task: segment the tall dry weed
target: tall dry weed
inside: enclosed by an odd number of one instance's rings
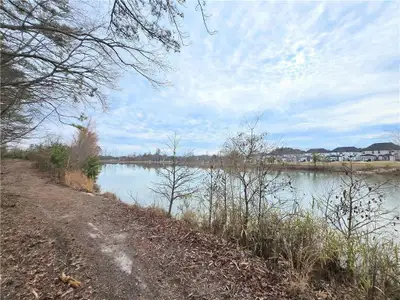
[[[78,190],[82,190],[90,192],[94,192],[94,181],[86,176],[83,172],[79,171],[68,171],[66,172],[65,173],[64,180],[65,184],[73,188]]]

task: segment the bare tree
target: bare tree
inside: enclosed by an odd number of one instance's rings
[[[24,106],[23,103],[30,101],[31,94],[28,89],[23,88],[17,89],[11,85],[6,85],[7,82],[12,83],[26,78],[25,74],[14,66],[10,65],[1,64],[0,77],[1,88],[0,91],[0,106],[1,112],[0,135],[0,143],[3,145],[14,142],[17,142],[26,135],[36,129],[52,111],[43,115],[39,114],[38,108]],[[4,58],[2,55],[2,61]]]
[[[395,144],[400,146],[400,131],[396,132],[393,134],[393,141]]]
[[[213,155],[206,168],[203,176],[202,177],[202,191],[198,195],[201,202],[205,202],[207,207],[208,213],[208,227],[211,228],[213,220],[215,220],[215,212],[218,208],[218,200],[217,202],[218,197],[217,193],[218,185],[218,179],[223,170],[219,169],[217,163],[217,156]]]
[[[117,62],[117,57],[112,55],[113,41],[100,33],[102,24],[92,24],[88,22],[64,0],[52,1],[46,0],[26,1],[15,0],[3,2],[0,8],[3,17],[0,25],[3,41],[3,46],[1,50],[1,69],[8,71],[2,78],[1,86],[2,94],[1,117],[7,116],[13,109],[18,108],[22,111],[33,126],[27,131],[35,129],[38,124],[49,115],[55,114],[60,122],[67,122],[78,117],[68,114],[66,108],[79,107],[79,104],[89,104],[95,101],[105,105],[105,96],[100,92],[101,87],[112,87],[110,64]],[[16,69],[20,75],[15,74]]]
[[[131,0],[113,0],[109,29],[119,35],[129,38],[133,38],[139,40],[144,37],[158,42],[167,49],[171,49],[176,52],[179,51],[181,46],[184,45],[188,35],[182,31],[181,21],[185,17],[180,7],[185,5],[185,0],[172,1],[166,0],[157,0],[148,2]],[[208,33],[212,36],[217,31],[210,30],[206,23],[209,16],[205,11],[206,1],[202,0],[196,0],[196,10],[200,11],[204,25]]]
[[[356,261],[354,246],[355,242],[361,238],[373,234],[382,233],[382,230],[387,228],[393,225],[398,217],[394,214],[394,210],[386,209],[384,205],[384,194],[385,188],[390,182],[391,178],[378,183],[372,183],[365,175],[357,174],[353,169],[351,161],[348,166],[344,166],[344,175],[340,175],[340,182],[339,186],[333,188],[327,195],[322,204],[322,209],[326,219],[332,226],[338,230],[347,242],[347,260],[346,265],[349,272],[353,271],[355,267]]]
[[[166,82],[160,76],[168,68],[163,59],[166,50],[179,51],[184,40],[178,21],[183,18],[183,14],[174,2],[166,0],[149,1],[121,0],[113,0],[113,7],[108,19],[99,17],[92,18],[84,13],[81,6],[88,7],[90,2],[81,2],[79,7],[73,7],[68,0],[6,0],[1,2],[0,9],[1,15],[0,30],[2,38],[1,57],[1,118],[2,144],[21,138],[35,129],[50,116],[54,116],[56,121],[69,124],[81,119],[81,113],[87,106],[100,105],[106,109],[106,96],[102,91],[106,88],[115,88],[113,80],[120,71],[132,71],[145,78],[156,87],[162,85]],[[197,3],[205,21],[204,3]]]
[[[293,191],[294,189],[291,182],[291,178],[288,176],[283,176],[282,173],[281,166],[272,162],[269,158],[262,154],[260,155],[255,167],[255,173],[257,178],[256,183],[254,189],[256,190],[255,194],[255,198],[257,201],[257,218],[259,229],[261,228],[260,224],[268,209],[272,209],[275,205],[270,198],[274,197],[277,198],[275,195],[284,190],[290,190],[292,193],[292,197],[294,197]]]
[[[224,146],[224,153],[228,156],[231,165],[232,175],[239,180],[243,192],[244,210],[244,217],[242,223],[242,229],[245,237],[250,218],[251,208],[256,206],[257,194],[258,198],[259,215],[261,215],[261,202],[264,200],[268,190],[276,183],[280,174],[279,172],[271,178],[267,176],[275,166],[267,160],[265,154],[270,152],[272,148],[266,141],[266,133],[256,133],[256,127],[261,117],[257,117],[255,121],[246,123],[247,131],[239,133],[232,138],[228,139]],[[281,188],[284,184],[278,186]]]
[[[219,169],[216,180],[216,190],[218,197],[222,199],[223,205],[223,211],[222,224],[225,226],[227,222],[228,218],[228,197],[229,190],[228,192],[229,174],[229,167],[225,166],[224,163],[224,159],[222,153],[218,153],[220,154],[217,157],[217,166]]]
[[[155,183],[151,190],[169,202],[168,211],[168,215],[171,216],[173,204],[178,200],[190,198],[198,190],[192,185],[196,179],[197,174],[197,170],[193,168],[189,168],[186,164],[187,155],[178,158],[179,139],[176,133],[173,136],[169,137],[166,145],[171,159],[170,163],[164,165],[158,170],[159,182]]]

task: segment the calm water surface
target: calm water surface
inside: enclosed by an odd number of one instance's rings
[[[122,201],[130,203],[138,202],[142,206],[159,205],[165,207],[166,203],[162,200],[149,189],[153,184],[159,180],[156,169],[132,164],[111,164],[104,165],[98,179],[98,183],[103,191],[107,191],[115,193]],[[318,197],[325,194],[334,185],[340,184],[340,174],[336,173],[310,172],[292,171],[286,172],[282,176],[290,176],[295,195],[301,205],[308,207],[312,201],[313,196]],[[400,206],[400,177],[396,177],[385,189],[386,207],[393,208]],[[378,175],[373,175],[368,178],[373,183],[383,182],[388,179],[388,176]],[[281,197],[293,198],[293,194],[282,190]]]

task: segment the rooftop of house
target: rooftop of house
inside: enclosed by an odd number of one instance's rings
[[[304,151],[299,149],[286,147],[280,147],[282,148],[277,148],[269,153],[271,155],[287,155],[302,154],[306,152]]]
[[[400,150],[400,146],[390,142],[385,142],[387,143],[375,143],[371,145],[366,148],[363,149],[363,151],[369,151],[386,150]]]
[[[310,149],[305,153],[328,153],[331,151],[324,148],[316,148],[314,149]]]
[[[352,146],[338,147],[332,150],[330,150],[323,148],[315,148],[304,151],[300,149],[285,147],[277,148],[270,152],[269,155],[293,155],[317,153],[328,153],[359,152],[366,151],[389,150],[400,150],[400,145],[397,145],[391,142],[387,142],[383,143],[375,143],[365,148],[359,148]]]
[[[348,146],[350,147],[338,147],[332,150],[331,152],[358,152],[362,150],[358,148],[353,146]]]

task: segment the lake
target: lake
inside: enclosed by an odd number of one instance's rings
[[[128,164],[107,164],[103,166],[97,182],[100,186],[101,190],[115,193],[123,202],[130,203],[138,203],[143,206],[157,205],[166,208],[166,202],[160,198],[153,192],[150,189],[159,179],[155,168],[140,165]],[[304,207],[310,207],[313,197],[319,197],[326,194],[331,187],[339,185],[341,181],[341,175],[337,173],[314,172],[302,171],[290,171],[288,172],[283,172],[282,176],[289,177],[293,188],[291,191],[283,191],[277,194],[283,199],[292,200],[294,197],[298,203]],[[390,208],[398,208],[400,204],[400,177],[396,176],[384,189],[385,199],[385,207]],[[379,183],[388,180],[388,175],[370,175],[367,179],[373,183]],[[180,204],[176,203],[174,212]],[[203,169],[198,171],[205,172]]]

